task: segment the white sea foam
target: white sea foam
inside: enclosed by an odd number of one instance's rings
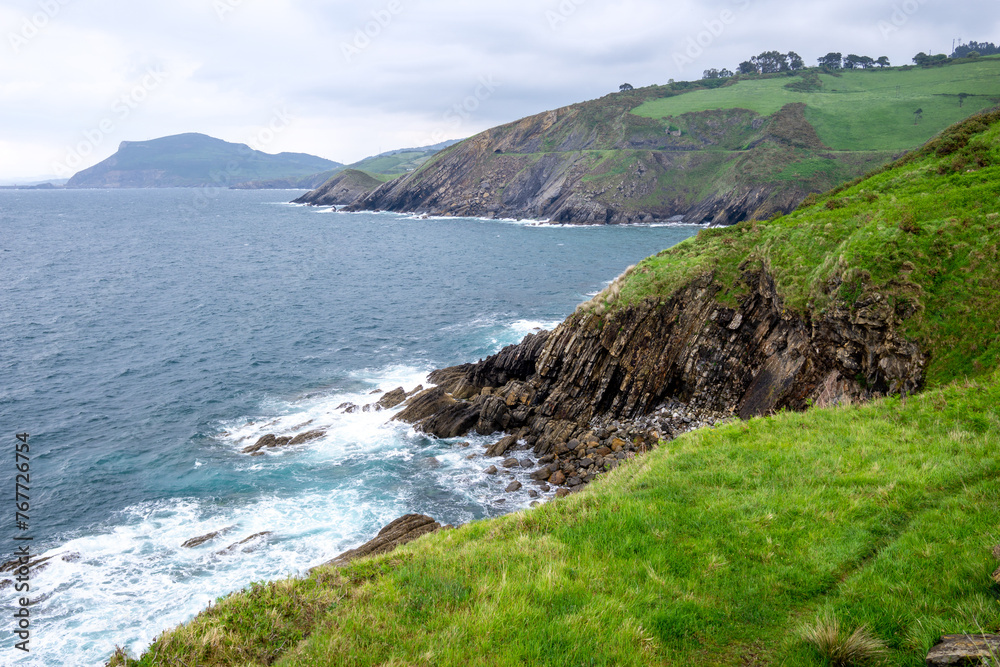
[[[15,665],[103,665],[118,643],[138,655],[163,631],[188,620],[219,597],[258,581],[298,575],[371,538],[386,523],[409,512],[424,512],[454,524],[525,507],[531,503],[529,469],[517,468],[490,477],[484,471],[491,463],[481,454],[497,437],[474,436],[454,441],[438,441],[390,419],[403,408],[365,411],[382,393],[401,386],[409,391],[426,382],[427,368],[397,366],[356,373],[353,379],[361,389],[312,394],[292,400],[271,399],[262,404],[260,413],[220,424],[216,440],[231,452],[236,470],[252,484],[256,476],[280,474],[285,488],[261,494],[184,499],[140,504],[112,517],[103,528],[72,537],[44,555],[56,557],[35,574],[32,582],[33,616],[45,620],[33,627],[32,643],[38,650]],[[317,430],[324,431],[323,437],[301,446],[265,450],[266,456],[253,458],[239,451],[266,433],[291,436]],[[521,320],[508,326],[515,333],[530,332],[549,323]],[[199,547],[183,548],[183,542],[218,531],[225,532]],[[13,609],[15,592],[11,586],[0,591],[0,604]],[[505,488],[514,478],[522,482],[524,489],[507,495]],[[238,543],[259,533],[270,533],[245,544]],[[537,462],[529,450],[518,455]],[[361,409],[347,411],[343,404],[354,404]]]

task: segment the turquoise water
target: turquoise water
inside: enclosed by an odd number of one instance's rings
[[[463,523],[528,506],[527,490],[505,495],[507,481],[483,475],[484,461],[468,458],[491,438],[465,438],[471,447],[430,439],[389,420],[395,411],[346,413],[339,405],[374,403],[374,391],[417,387],[432,368],[480,359],[540,328],[551,328],[630,265],[693,234],[698,228],[686,226],[568,227],[467,219],[419,219],[397,214],[345,214],[288,205],[297,192],[126,190],[122,191],[0,191],[0,436],[12,443],[16,432],[32,433],[31,532],[36,553],[55,556],[32,580],[32,654],[26,658],[0,645],[1,664],[99,665],[118,643],[139,652],[160,632],[190,618],[217,597],[256,581],[297,574],[367,540],[384,524],[407,512],[421,512],[448,523]],[[292,435],[319,429],[327,434],[319,440],[252,459],[239,451],[265,433]],[[224,529],[229,532],[194,550],[179,546],[193,537]],[[0,469],[13,496],[13,453]],[[271,534],[230,552],[225,547],[263,531]],[[11,609],[15,592],[0,589],[0,604]],[[0,537],[13,552],[13,526]]]

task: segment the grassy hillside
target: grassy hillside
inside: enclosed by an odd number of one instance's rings
[[[640,263],[623,284],[620,296],[607,304],[614,308],[646,298],[669,294],[698,275],[713,273],[730,305],[739,293],[739,276],[746,265],[763,263],[775,278],[779,292],[788,308],[818,315],[835,302],[859,303],[874,295],[891,302],[905,322],[904,332],[932,354],[927,376],[932,384],[981,375],[1000,364],[1000,256],[1000,111],[992,111],[951,128],[928,145],[880,173],[822,197],[814,197],[794,213],[772,221],[741,225],[732,230],[705,230],[694,239]]]
[[[941,633],[1000,631],[1000,615],[990,574],[996,566],[989,549],[1000,540],[1000,465],[994,453],[1000,444],[1000,377],[993,376],[908,399],[752,420],[685,436],[614,472],[578,495],[526,512],[429,536],[392,554],[298,580],[261,585],[224,599],[189,625],[161,638],[140,661],[115,660],[112,664],[149,665],[525,665],[823,665],[821,654],[802,638],[804,629],[834,617],[848,633],[863,625],[888,647],[888,664],[917,666]]]
[[[826,635],[842,643],[857,629],[869,637],[875,664],[918,665],[942,633],[1000,632],[1000,608],[991,547],[1000,541],[1000,301],[1000,111],[960,124],[882,173],[834,192],[781,219],[710,231],[644,262],[602,298],[607,309],[645,298],[661,299],[706,271],[724,288],[721,299],[734,299],[740,271],[760,261],[770,269],[789,308],[818,312],[834,302],[854,303],[877,292],[894,303],[910,330],[932,353],[932,389],[918,396],[740,421],[683,436],[599,479],[580,493],[529,511],[429,536],[388,555],[237,593],[161,639],[138,661],[117,656],[113,665],[525,665],[826,665],[828,656],[806,637]]]
[[[671,120],[681,128],[684,122],[674,119],[685,114],[721,108],[746,108],[763,115],[774,114],[787,104],[806,103],[805,116],[826,146],[838,150],[907,150],[928,140],[943,128],[959,121],[971,114],[993,106],[1000,100],[1000,57],[992,57],[959,65],[928,69],[844,70],[835,75],[817,74],[819,86],[811,90],[790,89],[788,77],[744,80],[720,89],[694,91],[680,96],[651,100],[633,110],[634,114],[647,118]],[[924,110],[919,119],[913,113],[918,109]]]
[[[747,219],[762,219],[794,209],[808,194],[823,192],[866,173],[915,148],[951,124],[1000,101],[1000,58],[986,58],[927,69],[851,70],[829,75],[812,69],[801,73],[676,83],[625,92],[555,110],[492,129],[451,148],[374,196],[356,204],[357,208],[427,212],[446,215],[517,217],[590,224],[649,222],[682,216],[688,222],[728,225]]]

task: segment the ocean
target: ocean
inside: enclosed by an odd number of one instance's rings
[[[532,502],[527,489],[506,495],[507,480],[484,474],[483,446],[498,438],[478,436],[439,442],[390,419],[400,410],[364,411],[384,391],[425,385],[430,369],[481,359],[537,330],[552,328],[629,266],[694,234],[700,227],[674,225],[576,227],[473,219],[424,219],[392,213],[340,213],[288,204],[300,192],[164,190],[0,191],[0,444],[1,498],[0,562],[10,561],[21,544],[50,559],[31,574],[30,654],[15,649],[15,612],[21,596],[8,581],[0,590],[4,631],[0,665],[101,666],[118,644],[138,654],[161,632],[191,618],[217,598],[254,582],[296,575],[366,541],[391,520],[415,511],[455,525],[523,509]],[[15,525],[15,435],[30,433],[27,528]],[[265,434],[290,435],[322,430],[322,438],[252,457],[240,451]],[[195,548],[181,547],[184,541],[218,531],[222,534]]]

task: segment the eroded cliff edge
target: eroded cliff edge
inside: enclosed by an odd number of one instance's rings
[[[735,308],[723,306],[716,297],[720,289],[710,273],[699,277],[665,300],[652,298],[602,316],[583,308],[552,332],[529,335],[524,341],[480,362],[436,371],[430,378],[439,386],[414,397],[399,418],[436,437],[459,437],[473,430],[483,435],[503,431],[525,441],[541,457],[574,439],[582,439],[599,424],[640,419],[668,401],[678,400],[697,411],[731,413],[746,418],[785,408],[802,409],[809,405],[917,391],[923,382],[926,357],[919,347],[899,334],[900,315],[876,294],[849,307],[831,307],[816,321],[786,310],[767,269],[746,269],[740,279],[746,291]],[[639,440],[671,437],[670,433],[639,434]]]

